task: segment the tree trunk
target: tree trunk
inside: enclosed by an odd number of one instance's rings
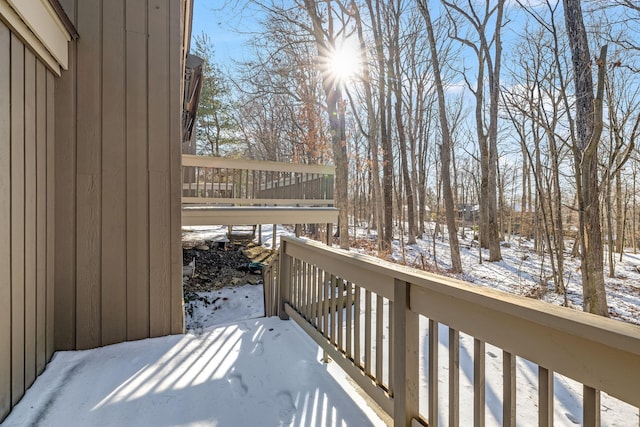
[[[386,96],[386,79],[384,49],[382,37],[380,2],[376,1],[374,6],[371,0],[367,0],[367,4],[372,24],[372,29],[375,42],[376,59],[379,68],[378,73],[378,90],[379,98],[378,100],[380,138],[381,142],[383,161],[383,175],[382,186],[384,225],[383,250],[391,250],[391,244],[393,237],[393,157],[391,140],[388,134],[388,124],[385,112],[388,107],[388,100]]]
[[[371,85],[371,77],[368,58],[364,57],[362,63],[362,84],[364,89],[367,112],[367,123],[368,131],[367,138],[371,152],[371,165],[370,165],[373,190],[374,206],[375,211],[373,213],[376,219],[376,223],[378,250],[382,249],[383,245],[384,234],[383,223],[384,219],[382,190],[379,177],[380,174],[378,140],[379,132],[376,116]],[[361,54],[365,56],[367,51],[360,13],[354,3],[354,16],[356,20],[356,26]]]
[[[574,160],[576,165],[582,254],[582,263],[581,267],[584,298],[583,307],[584,311],[608,317],[608,309],[604,284],[603,263],[603,250],[600,217],[600,189],[598,183],[598,146],[602,130],[602,103],[607,51],[606,44],[602,49],[597,63],[598,69],[598,94],[594,97],[592,74],[591,70],[592,66],[587,37],[583,19],[580,0],[563,0],[566,28],[573,61],[576,108],[576,142],[574,150]]]
[[[624,230],[625,218],[623,206],[623,196],[622,187],[621,172],[622,171],[618,170],[615,175],[616,191],[616,251],[622,255],[624,248]]]
[[[497,220],[497,197],[496,193],[497,183],[497,170],[498,158],[497,145],[498,123],[498,115],[500,91],[501,55],[502,51],[501,34],[504,0],[498,0],[496,8],[497,12],[494,37],[495,49],[493,69],[489,71],[490,97],[489,126],[488,132],[489,154],[489,162],[488,179],[489,183],[488,194],[488,204],[489,214],[488,231],[490,256],[489,261],[495,262],[502,259],[500,245]],[[489,59],[489,47],[484,36],[482,37],[484,48]]]
[[[431,59],[435,83],[438,96],[439,116],[442,135],[442,144],[440,149],[442,164],[442,184],[446,218],[449,240],[452,266],[451,271],[454,273],[461,273],[462,269],[457,232],[456,221],[456,213],[451,186],[450,163],[451,142],[448,122],[446,114],[446,110],[444,88],[440,72],[440,66],[437,54],[435,37],[430,14],[426,0],[419,0],[418,5],[426,23],[431,55]]]
[[[349,245],[348,218],[348,162],[346,144],[345,105],[339,85],[326,73],[322,83],[325,94],[331,135],[333,155],[336,167],[335,178],[335,194],[336,206],[339,212],[339,248],[348,249]],[[313,35],[319,55],[328,55],[335,40],[326,39],[322,26],[323,19],[319,15],[316,4],[311,0],[305,0],[305,8],[313,24]],[[332,16],[328,14],[329,26],[332,27]],[[330,30],[327,37],[334,37]]]

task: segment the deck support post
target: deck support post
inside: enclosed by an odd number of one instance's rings
[[[277,235],[277,224],[273,224],[272,237],[272,250],[276,251],[276,247],[277,239],[276,241]]]
[[[326,226],[326,243],[328,246],[332,246],[332,236],[333,232],[332,227],[333,229],[333,224],[331,223],[327,223]]]

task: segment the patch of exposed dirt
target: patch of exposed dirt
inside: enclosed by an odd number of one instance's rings
[[[203,292],[216,290],[224,287],[262,283],[261,266],[266,266],[271,260],[273,256],[271,251],[253,242],[232,243],[226,242],[207,241],[194,247],[183,249],[183,264],[185,268],[183,284],[185,296],[189,292]]]

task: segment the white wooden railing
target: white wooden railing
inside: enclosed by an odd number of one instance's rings
[[[183,176],[182,197],[182,204],[219,204],[274,206],[330,206],[334,205],[333,194],[335,166],[295,164],[279,162],[233,159],[203,156],[182,155]]]
[[[525,359],[537,365],[538,425],[553,425],[554,405],[554,375],[562,375],[582,384],[582,423],[586,426],[600,426],[601,391],[636,408],[627,425],[638,425],[637,410],[640,405],[640,327],[545,303],[484,288],[474,287],[459,281],[420,272],[374,258],[329,247],[312,241],[282,237],[278,262],[265,269],[265,298],[267,314],[295,320],[362,388],[394,421],[395,425],[438,425],[439,416],[444,413],[450,426],[460,425],[460,339],[463,334],[473,339],[473,425],[484,426],[487,407],[485,392],[485,358],[488,346],[502,350],[502,425],[516,426],[516,360]],[[439,330],[445,327],[448,337],[446,376],[439,367]],[[428,360],[425,372],[428,384],[425,391],[420,390],[420,360]],[[448,404],[439,401],[439,378],[446,379]],[[427,323],[427,330],[419,331],[419,325]],[[424,414],[420,412],[421,402],[427,408]],[[422,350],[425,332],[428,337]]]

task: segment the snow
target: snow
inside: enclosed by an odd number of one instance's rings
[[[118,344],[92,350],[59,352],[5,421],[2,426],[42,425],[47,426],[261,426],[308,425],[331,426],[383,426],[383,422],[367,405],[365,401],[353,388],[335,363],[323,364],[317,345],[293,322],[270,318],[263,318],[212,327],[199,332]]]
[[[11,426],[33,425],[168,426],[275,426],[385,425],[384,421],[373,410],[335,363],[322,364],[320,348],[293,322],[263,317],[262,285],[245,285],[201,294],[213,303],[194,302],[188,319],[188,334],[118,344],[88,351],[59,352],[2,425]],[[544,301],[562,305],[564,298],[554,292],[548,280],[548,258],[542,259],[534,252],[529,241],[510,241],[510,247],[502,247],[503,262],[479,264],[478,249],[468,237],[461,240],[464,272],[459,279],[520,295],[541,294]],[[639,324],[640,290],[640,255],[626,254],[616,266],[616,277],[605,279],[612,318]],[[404,247],[396,241],[390,258],[401,263],[442,271],[448,268],[448,246],[446,241],[437,237],[434,257],[432,240],[426,239]],[[529,426],[538,425],[537,365],[517,357],[517,425]],[[554,377],[554,420],[556,426],[573,426],[582,424],[581,385],[556,373]],[[502,350],[486,344],[486,426],[502,425]],[[460,425],[472,425],[473,391],[473,338],[460,333]],[[640,425],[639,410],[602,393],[602,426]],[[447,425],[448,328],[439,325],[439,384],[440,424]],[[579,279],[579,261],[566,257],[567,298],[570,306],[580,310],[582,294]],[[421,405],[426,404],[428,330],[425,319],[421,319]],[[187,239],[223,238],[226,227],[191,227]],[[274,244],[272,228],[266,225],[263,229],[263,243],[269,247]],[[279,236],[293,234],[279,226],[275,245],[279,244]],[[426,414],[428,408],[421,406],[421,413]]]
[[[472,240],[472,233],[467,229],[466,236],[459,239],[463,274],[457,278],[476,285],[488,287],[512,294],[529,297],[540,296],[541,300],[557,305],[564,305],[564,295],[554,292],[549,255],[541,256],[535,252],[531,241],[515,237],[501,246],[502,262],[487,262],[489,254],[487,250],[483,250],[481,264],[477,242]],[[619,262],[619,254],[615,254],[615,277],[608,277],[608,257],[605,252],[605,283],[610,316],[614,319],[640,325],[640,255],[627,250]],[[429,230],[424,239],[418,239],[415,245],[403,245],[397,240],[393,242],[393,250],[388,258],[392,261],[422,269],[423,265],[430,271],[443,274],[450,268],[450,250],[447,239],[440,234],[435,238],[435,250]],[[568,307],[582,310],[582,292],[580,266],[580,260],[565,252],[564,263],[564,281],[567,291]],[[375,240],[375,235],[358,229],[358,236]]]
[[[516,426],[538,426],[538,366],[524,358],[516,357]],[[583,425],[582,402],[582,384],[560,375],[554,373],[554,426],[568,426]],[[486,426],[502,426],[502,383],[503,361],[502,350],[486,343],[485,354],[485,362]],[[474,338],[461,332],[459,341],[460,357],[459,388],[460,392],[460,426],[473,426],[473,370]],[[640,420],[638,409],[602,393],[601,398],[601,426],[616,427],[637,426]],[[439,420],[441,425],[448,425],[448,368],[449,331],[446,326],[440,324],[438,328],[439,348],[438,369],[439,399]],[[420,367],[421,384],[420,396],[428,396],[427,380],[428,374],[428,340],[427,319],[421,318],[420,328],[422,340],[421,353],[422,363]],[[426,399],[422,399],[421,414],[427,414]]]
[[[196,293],[203,299],[185,303],[186,309],[186,325],[188,330],[198,330],[216,325],[237,321],[258,318],[264,316],[264,306],[263,285],[244,285],[239,287],[225,288],[210,292],[200,292]]]
[[[218,242],[228,241],[227,234],[228,230],[228,226],[191,226],[182,228],[182,238],[183,242],[195,242],[207,240]],[[281,235],[290,236],[294,234],[282,225],[277,225],[276,230],[276,239],[274,243],[273,238],[273,225],[269,224],[263,224],[261,228],[262,245],[267,249],[271,249],[275,247],[279,247]],[[256,234],[258,233],[258,229],[256,229]]]

